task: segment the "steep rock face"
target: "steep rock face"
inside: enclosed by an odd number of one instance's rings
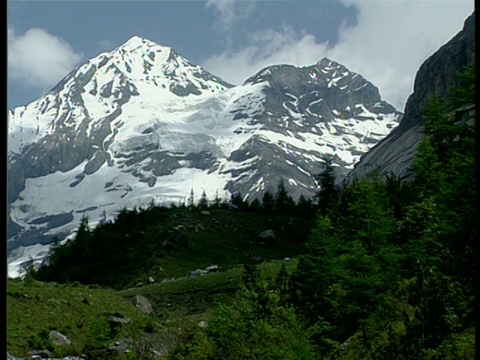
[[[343,177],[365,152],[397,126],[400,113],[381,99],[377,88],[363,77],[328,59],[323,59],[314,65],[300,68],[288,65],[272,66],[262,70],[239,86],[233,86],[184,59],[174,50],[134,36],[126,43],[111,52],[102,53],[71,72],[45,96],[27,105],[13,109],[9,112],[8,139],[8,198],[9,210],[7,250],[10,263],[19,262],[18,257],[29,253],[18,248],[32,246],[38,254],[43,254],[43,249],[35,245],[50,243],[55,235],[62,240],[74,231],[84,216],[88,217],[91,225],[114,216],[120,209],[147,206],[153,201],[158,204],[184,202],[193,189],[197,200],[204,190],[211,200],[217,194],[225,200],[233,193],[241,193],[246,200],[261,198],[266,191],[275,192],[281,179],[293,198],[315,195],[319,188],[313,176],[322,171],[324,157],[330,157]]]
[[[435,97],[442,97],[448,94],[449,90],[458,86],[458,72],[474,61],[475,43],[475,15],[474,13],[466,19],[462,30],[449,41],[441,47],[423,63],[416,75],[413,92],[407,100],[404,115],[399,124],[392,132],[361,157],[360,161],[348,175],[344,181],[345,185],[357,178],[370,177],[378,169],[382,175],[394,174],[403,179],[411,179],[413,175],[411,168],[417,148],[422,138],[423,125],[422,114],[429,101]]]
[[[260,127],[257,133],[232,154],[230,159],[239,163],[248,162],[248,176],[244,176],[228,182],[226,188],[231,192],[239,192],[249,199],[262,195],[265,190],[274,192],[279,181],[284,179],[287,190],[296,200],[300,195],[313,196],[318,186],[313,176],[321,172],[324,157],[329,157],[337,167],[337,174],[340,179],[350,170],[365,148],[369,148],[379,141],[383,136],[396,126],[396,119],[401,115],[392,106],[381,99],[378,88],[358,74],[351,72],[344,66],[334,61],[325,58],[314,65],[301,68],[289,65],[276,65],[265,68],[245,81],[244,86],[253,85],[262,86],[262,105],[255,113],[248,116],[240,111],[234,117],[238,119],[249,118],[249,125]],[[235,176],[239,171],[240,166],[231,173]]]

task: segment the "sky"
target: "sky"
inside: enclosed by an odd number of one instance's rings
[[[147,1],[83,0],[8,0],[7,7],[7,108],[26,105],[44,95],[72,70],[105,51],[111,51],[136,35],[173,48],[190,61],[231,83],[237,85],[267,66],[278,64],[309,66],[326,57],[344,65],[350,70],[358,73],[378,87],[383,98],[401,111],[413,89],[414,76],[421,64],[441,46],[461,30],[465,19],[474,11],[474,0],[207,0],[153,0]]]

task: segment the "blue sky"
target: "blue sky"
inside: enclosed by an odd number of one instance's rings
[[[239,84],[265,66],[284,63],[300,66],[311,65],[326,56],[361,74],[380,88],[381,95],[401,111],[412,88],[415,73],[423,61],[461,29],[464,21],[474,10],[474,0],[268,0],[146,1],[71,1],[9,0],[7,4],[8,53],[7,82],[9,108],[28,104],[47,92],[71,70],[104,51],[111,51],[135,35],[147,38],[159,44],[172,47],[192,62],[234,84]]]

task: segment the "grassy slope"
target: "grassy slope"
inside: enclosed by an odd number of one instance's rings
[[[29,350],[42,350],[48,348],[56,351],[57,355],[68,354],[81,354],[89,349],[108,347],[115,339],[140,333],[150,326],[151,321],[147,316],[136,309],[130,301],[112,290],[100,288],[91,288],[77,284],[63,285],[51,283],[43,283],[35,281],[22,281],[8,279],[7,284],[7,350],[16,356],[26,357]],[[52,330],[56,330],[65,335],[72,341],[72,345],[54,349],[48,339],[48,333]],[[111,314],[132,320],[121,332],[111,331],[108,319]]]
[[[249,252],[266,260],[260,266],[263,277],[268,278],[275,275],[283,262],[290,272],[296,265],[296,260],[278,260],[287,257],[293,257],[300,253],[310,227],[309,221],[283,216],[271,216],[216,209],[205,215],[198,211],[179,211],[158,216],[158,221],[142,229],[145,236],[132,251],[143,251],[147,255],[136,276],[129,282],[130,286],[139,281],[146,283],[148,276],[154,276],[157,282],[143,287],[133,287],[120,291],[75,283],[67,285],[34,281],[25,282],[14,280],[7,280],[7,350],[17,356],[26,356],[29,350],[45,348],[52,345],[46,341],[49,330],[56,330],[66,335],[72,342],[71,346],[56,349],[58,355],[67,354],[94,353],[94,349],[106,348],[121,338],[144,336],[144,330],[154,323],[156,341],[166,350],[182,342],[215,302],[229,302],[241,283],[242,264]],[[158,238],[170,241],[179,233],[194,244],[193,248],[178,246],[166,252],[163,248],[160,257],[154,249],[160,242],[146,241],[155,237],[151,234],[158,234]],[[129,301],[135,294],[142,294],[152,302],[154,313],[148,317],[136,310]],[[133,320],[121,334],[111,334],[107,318],[114,313]],[[193,278],[185,277],[192,270],[205,267],[212,264],[221,265],[221,272]],[[276,244],[270,246],[259,243],[258,233],[267,229],[275,230]]]
[[[199,210],[189,211],[181,211],[170,214],[145,230],[146,237],[153,238],[157,236],[158,242],[149,241],[144,247],[139,247],[137,251],[143,251],[147,246],[150,255],[135,279],[129,282],[128,286],[133,286],[138,281],[146,281],[150,275],[158,281],[168,278],[186,276],[190,271],[216,264],[226,269],[242,264],[249,252],[266,260],[281,259],[298,255],[303,249],[303,245],[309,235],[310,222],[303,219],[284,216],[273,216],[219,209],[209,211],[211,215],[203,215]],[[258,233],[271,228],[276,234],[276,244],[272,246],[262,245],[258,237]],[[177,246],[171,250],[161,249],[162,240],[175,244],[175,238],[180,237],[192,244],[192,248]]]
[[[118,294],[129,297],[140,294],[148,298],[154,305],[154,311],[156,316],[160,319],[168,319],[173,312],[176,316],[188,316],[202,314],[217,301],[223,301],[234,294],[241,284],[241,278],[243,270],[243,266],[237,266],[229,270],[191,278],[185,277],[137,288],[126,289],[118,292]],[[262,279],[269,279],[275,276],[283,263],[290,274],[297,265],[297,259],[290,260],[276,260],[259,264]]]

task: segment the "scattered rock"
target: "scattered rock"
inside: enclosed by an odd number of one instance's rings
[[[210,216],[211,212],[210,214],[210,211],[204,210],[205,211],[201,211],[201,214],[206,216]]]
[[[47,359],[51,357],[51,352],[48,350],[34,350],[29,352],[30,356],[31,354],[31,359]]]
[[[136,285],[136,287],[142,287],[144,285],[143,282],[138,282]]]
[[[271,238],[275,238],[275,234],[273,230],[269,229],[269,230],[262,231],[258,236],[263,239]]]
[[[137,309],[138,308],[141,311],[148,315],[152,313],[153,311],[152,305],[150,301],[142,295],[136,294],[133,299],[133,303]]]
[[[150,276],[148,279],[148,283],[151,284],[155,283],[155,279],[154,278]]]
[[[205,270],[206,270],[210,273],[214,272],[218,272],[220,268],[219,265],[212,265],[205,268]]]
[[[269,230],[262,231],[258,236],[259,239],[267,245],[271,245],[275,244],[275,240],[276,238],[275,234],[273,230],[269,229]]]
[[[123,318],[112,315],[108,317],[108,320],[111,326],[123,326],[131,322],[131,319],[127,318]]]
[[[197,269],[193,271],[192,271],[189,273],[189,277],[192,277],[203,276],[209,273],[207,272],[209,271],[201,269]]]
[[[207,323],[207,322],[202,320],[202,322],[201,320],[198,324],[198,327],[202,329],[206,328],[208,324]]]
[[[197,269],[189,273],[188,277],[204,276],[208,274],[218,272],[220,269],[219,265],[211,265],[203,269]]]
[[[49,336],[52,341],[53,344],[59,346],[67,345],[71,344],[71,341],[64,335],[57,331],[53,330],[51,332],[50,330]]]

